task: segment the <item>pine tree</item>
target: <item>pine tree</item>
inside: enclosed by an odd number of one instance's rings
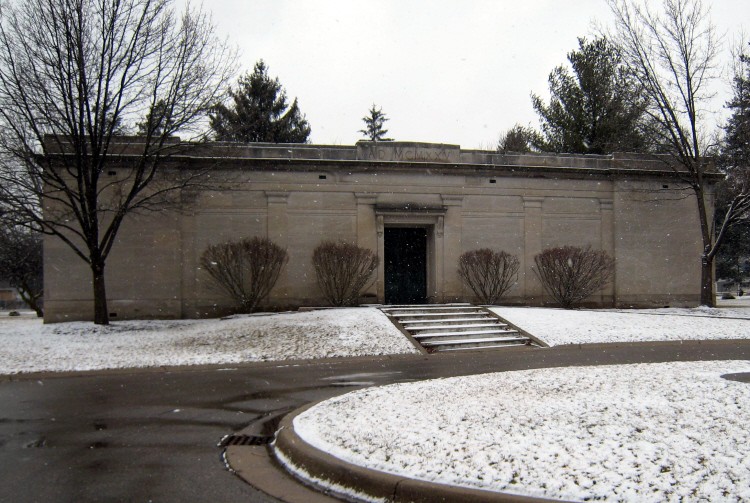
[[[750,170],[750,54],[739,54],[739,63],[733,79],[734,97],[727,103],[727,107],[731,110],[731,114],[724,129],[725,137],[722,151],[730,168]]]
[[[719,160],[728,177],[717,188],[716,214],[715,216],[717,229],[725,216],[727,209],[740,194],[750,192],[750,54],[740,54],[733,79],[734,96],[727,104],[731,114],[724,129],[725,134]],[[717,255],[716,267],[718,277],[740,281],[749,273],[747,267],[750,263],[750,215],[746,213],[738,218],[737,224],[728,228],[724,236],[724,242]]]
[[[214,132],[215,139],[221,141],[282,143],[307,143],[311,130],[306,118],[300,111],[296,97],[288,106],[286,93],[278,79],[269,77],[268,69],[263,60],[255,63],[254,72],[239,78],[237,89],[230,89],[231,105],[217,104],[210,117],[210,126]]]
[[[371,141],[393,141],[393,139],[384,137],[387,133],[389,131],[383,128],[385,122],[389,120],[382,111],[382,107],[377,109],[374,103],[369,111],[369,115],[362,118],[366,128],[358,131],[367,137]]]
[[[497,151],[501,153],[515,152],[518,153],[526,153],[532,151],[532,146],[535,141],[538,143],[538,133],[529,127],[525,127],[519,124],[515,125],[500,135],[497,147]]]
[[[136,123],[137,132],[136,134],[140,136],[146,136],[161,135],[165,128],[165,127],[169,127],[169,111],[167,110],[167,106],[164,100],[158,100],[146,115],[143,121]]]
[[[556,67],[549,75],[550,101],[548,106],[538,95],[532,95],[533,106],[540,118],[542,134],[534,142],[535,147],[543,151],[563,153],[601,154],[617,151],[639,151],[645,149],[645,143],[638,126],[645,109],[645,104],[622,62],[618,49],[603,36],[590,42],[583,38],[579,38],[579,49],[569,53],[568,57],[573,73],[563,66]]]

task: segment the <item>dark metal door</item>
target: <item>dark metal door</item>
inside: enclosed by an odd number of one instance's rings
[[[384,242],[385,300],[386,304],[421,304],[426,302],[426,268],[427,230],[423,228],[394,228],[385,228]]]

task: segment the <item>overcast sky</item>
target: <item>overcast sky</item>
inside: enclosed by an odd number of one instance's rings
[[[388,135],[397,140],[460,144],[463,148],[494,148],[500,133],[516,123],[538,126],[529,95],[533,92],[548,100],[547,76],[554,67],[567,62],[566,54],[577,47],[577,37],[594,35],[597,26],[609,26],[613,19],[604,0],[496,0],[492,1],[396,0],[362,1],[346,0],[213,0],[204,2],[204,8],[211,11],[219,33],[240,49],[240,72],[250,71],[257,60],[264,59],[272,76],[277,76],[291,98],[298,97],[300,107],[312,127],[312,143],[349,145],[361,138],[362,118],[374,102],[389,116]],[[726,37],[725,65],[730,62],[729,45],[742,31],[750,29],[750,2],[746,0],[705,0],[711,2],[713,22]],[[717,108],[729,97],[727,82],[717,82]]]

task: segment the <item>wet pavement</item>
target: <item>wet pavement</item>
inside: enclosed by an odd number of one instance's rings
[[[269,432],[280,416],[304,404],[366,386],[486,372],[561,366],[708,359],[750,359],[750,341],[704,341],[700,342],[598,345],[544,349],[516,348],[492,351],[444,354],[218,366],[49,375],[0,377],[0,501],[26,502],[111,501],[273,501],[228,471],[222,460],[222,449],[216,447],[224,435],[238,431]]]

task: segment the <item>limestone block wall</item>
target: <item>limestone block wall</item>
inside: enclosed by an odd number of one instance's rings
[[[617,259],[616,267],[617,305],[622,307],[637,306],[651,307],[697,305],[700,300],[700,259],[702,247],[699,231],[698,214],[694,196],[673,183],[660,181],[625,181],[617,181],[613,202],[614,234],[614,248]]]
[[[382,258],[376,281],[365,292],[370,303],[384,300],[383,230],[390,226],[414,226],[427,228],[427,265],[428,299],[433,302],[473,300],[457,275],[457,259],[464,251],[488,247],[517,255],[521,264],[519,276],[504,302],[512,304],[542,305],[551,302],[533,271],[534,255],[549,247],[565,245],[587,246],[608,251],[617,261],[613,284],[586,301],[589,305],[612,306],[694,305],[699,301],[700,239],[694,198],[674,189],[675,179],[665,175],[606,173],[608,158],[530,157],[541,166],[519,171],[486,164],[464,165],[456,160],[497,161],[497,154],[459,151],[457,146],[442,145],[432,151],[426,143],[412,149],[388,151],[347,147],[341,149],[305,147],[288,155],[330,156],[333,160],[257,161],[251,157],[211,171],[212,189],[185,195],[181,210],[133,215],[126,220],[107,265],[108,304],[115,319],[159,317],[169,318],[214,316],[231,312],[231,302],[213,283],[198,261],[207,245],[251,236],[266,236],[287,249],[290,259],[269,299],[269,306],[279,308],[323,304],[311,260],[313,250],[322,240],[346,240],[371,249]],[[92,318],[91,278],[86,265],[54,237],[45,239],[46,321]],[[277,147],[248,148],[248,155],[282,155]],[[378,160],[355,161],[355,152]],[[554,164],[573,167],[554,170]],[[596,172],[580,172],[591,165]]]
[[[183,247],[180,216],[174,212],[160,212],[133,215],[124,221],[106,265],[106,283],[109,309],[113,320],[135,318],[179,318],[182,314],[182,253]],[[47,236],[44,243],[45,322],[54,322],[93,319],[92,277],[88,265],[59,239]]]

